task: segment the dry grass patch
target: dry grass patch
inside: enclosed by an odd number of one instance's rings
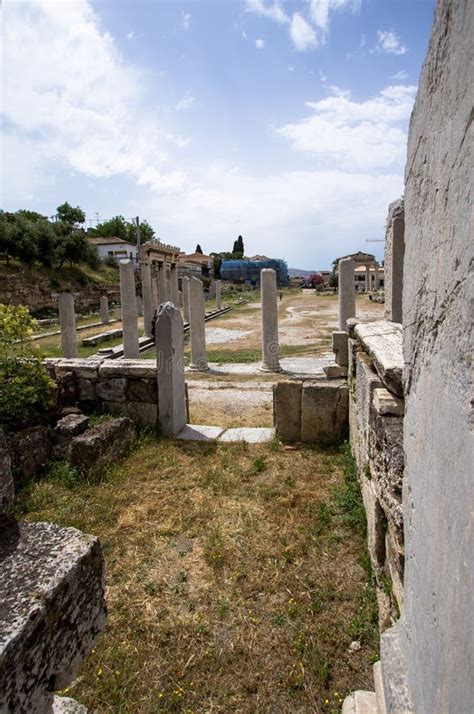
[[[353,688],[371,687],[371,664],[376,654],[377,638],[375,609],[371,580],[361,563],[365,562],[364,535],[345,511],[352,509],[343,474],[343,457],[336,452],[309,449],[288,450],[279,445],[217,445],[158,442],[149,437],[119,466],[111,470],[100,483],[63,483],[46,478],[18,496],[18,508],[27,519],[57,521],[98,535],[103,545],[107,568],[108,627],[93,653],[89,656],[69,693],[97,712],[310,712],[339,711],[341,697]],[[350,654],[348,647],[357,636],[363,648]]]

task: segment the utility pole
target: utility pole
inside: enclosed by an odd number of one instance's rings
[[[135,219],[136,227],[136,231],[137,251],[137,263],[139,262],[140,258],[140,226],[139,219],[138,215]]]

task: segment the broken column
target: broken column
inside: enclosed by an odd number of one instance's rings
[[[137,306],[135,290],[135,284],[134,269],[131,260],[120,260],[120,289],[122,318],[123,340],[124,358],[129,359],[135,359],[139,358],[138,326],[137,321]]]
[[[184,344],[183,324],[180,311],[169,302],[161,306],[156,323],[155,336],[157,359],[157,371],[159,422],[163,435],[167,437],[174,437],[186,426],[186,404],[183,349]]]
[[[78,354],[77,350],[76,333],[76,323],[74,302],[74,298],[72,294],[63,292],[59,296],[58,300],[59,316],[61,335],[61,352],[63,357],[68,358],[76,358]]]
[[[402,305],[403,271],[405,245],[404,232],[405,234],[404,202],[402,198],[389,205],[386,229],[384,267],[385,318],[393,322],[402,323]]]
[[[339,306],[339,330],[345,332],[347,319],[355,316],[355,297],[354,274],[354,261],[350,258],[344,258],[339,261],[338,270],[338,284]]]
[[[221,280],[216,280],[215,283],[215,292],[216,310],[220,310],[222,309],[221,304]]]
[[[278,312],[277,289],[276,272],[272,269],[264,269],[260,271],[261,283],[262,330],[262,361],[261,370],[266,371],[277,372],[281,371],[279,360],[278,331]]]
[[[150,336],[152,335],[152,322],[153,312],[152,289],[151,267],[148,262],[142,262],[141,267],[142,289],[143,306],[144,328],[145,335]]]
[[[189,300],[189,277],[184,277],[182,281],[182,286],[183,308],[183,318],[185,323],[189,323],[190,319]]]
[[[106,325],[109,321],[109,310],[108,297],[105,295],[100,297],[100,312],[101,322]]]
[[[208,369],[205,335],[205,306],[203,288],[203,284],[201,280],[191,276],[188,283],[190,322],[191,350],[191,358],[190,369],[198,371],[207,371]]]
[[[178,275],[177,264],[172,264],[170,270],[170,280],[171,296],[170,298],[174,305],[179,308],[179,298]]]

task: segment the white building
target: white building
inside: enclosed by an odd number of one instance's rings
[[[114,258],[117,262],[122,259],[131,259],[137,266],[139,261],[137,248],[136,244],[116,237],[99,237],[89,237],[91,244],[95,246],[101,259],[105,259],[110,257]]]

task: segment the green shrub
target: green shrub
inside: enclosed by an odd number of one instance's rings
[[[34,349],[29,339],[35,324],[29,313],[28,308],[23,306],[4,305],[0,303],[0,422],[12,427],[25,425],[53,404],[56,385],[48,376],[42,364],[40,353]]]

